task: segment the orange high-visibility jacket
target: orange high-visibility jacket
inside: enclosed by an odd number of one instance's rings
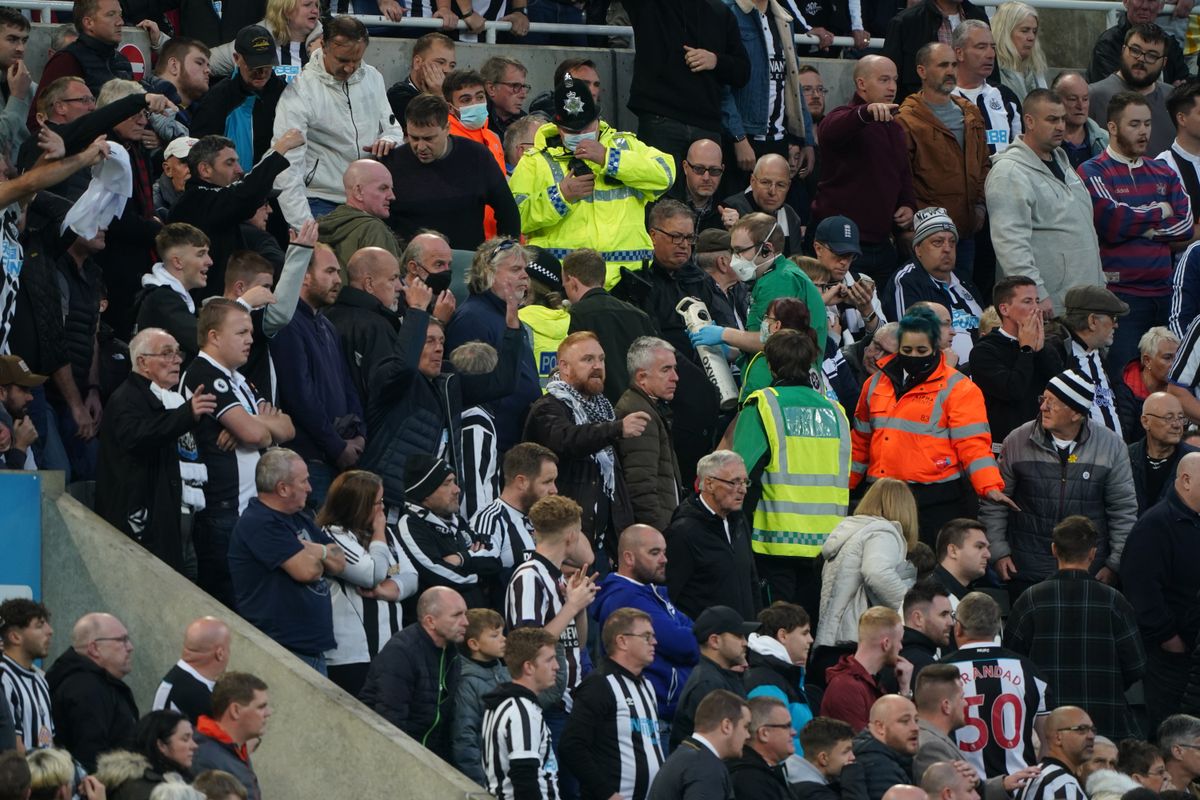
[[[506,167],[502,144],[498,135],[491,131],[487,120],[482,128],[475,130],[468,130],[452,112],[449,118],[451,135],[469,139],[483,145],[489,149],[497,162],[502,174],[506,173]],[[484,216],[484,231],[486,240],[497,236],[497,225],[493,209],[487,205]]]
[[[919,484],[934,484],[956,480],[965,473],[980,496],[993,489],[1003,490],[1004,483],[992,452],[992,442],[983,395],[978,387],[960,372],[947,366],[943,355],[937,368],[924,382],[912,388],[897,400],[893,382],[880,371],[868,381],[859,398],[852,425],[852,470],[849,484],[853,489],[866,477],[873,479],[888,477]],[[893,356],[879,361],[883,367],[893,360]]]

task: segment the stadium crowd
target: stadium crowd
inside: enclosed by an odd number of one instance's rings
[[[25,64],[30,21],[0,6],[0,467],[57,470],[94,487],[95,512],[173,569],[500,800],[1109,800],[1200,799],[1200,226],[1200,85],[1190,1],[1134,0],[1098,41],[1087,73],[1047,70],[1035,8],[1010,0],[989,16],[966,0],[834,3],[829,0],[344,0],[77,0],[36,83]],[[228,621],[203,616],[189,625],[145,715],[128,683],[135,643],[116,608],[61,621],[40,601],[12,597],[0,602],[0,799],[261,799],[252,753],[272,745],[271,704],[300,702],[237,670]],[[628,103],[639,132],[620,131],[601,117],[602,72],[584,56],[560,62],[549,85],[533,87],[519,47],[468,68],[485,21],[508,22],[510,43],[584,45],[589,37],[531,32],[530,21],[630,23],[637,41]],[[437,17],[445,28],[414,40],[409,75],[390,87],[371,62],[371,30],[358,15]],[[126,24],[149,35],[153,68],[139,81],[118,46]],[[852,96],[830,98],[819,71],[825,57],[854,59]],[[67,647],[55,646],[53,622],[72,625]]]

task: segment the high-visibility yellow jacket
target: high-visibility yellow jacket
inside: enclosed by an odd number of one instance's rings
[[[591,248],[599,251],[607,263],[606,290],[620,279],[620,268],[639,269],[643,261],[652,258],[652,245],[645,224],[645,207],[665,193],[675,181],[675,169],[672,157],[639,141],[632,133],[618,131],[600,121],[597,141],[608,149],[604,165],[581,160],[564,148],[556,124],[545,124],[535,134],[534,145],[517,164],[509,183],[517,204],[528,245],[543,247],[561,259],[574,249]],[[596,177],[593,194],[570,203],[562,197],[558,184],[570,173],[572,159],[587,166]]]
[[[734,446],[752,473],[765,456],[766,462],[758,479],[762,493],[752,515],[752,549],[766,555],[816,558],[829,535],[845,515],[848,507],[851,458],[850,424],[839,404],[804,386],[778,386],[758,390],[749,397],[735,429]]]
[[[544,390],[550,374],[557,367],[557,347],[568,334],[570,322],[569,312],[565,309],[553,309],[540,305],[529,305],[520,309],[518,315],[522,323],[528,328],[532,335],[533,350],[541,385]]]

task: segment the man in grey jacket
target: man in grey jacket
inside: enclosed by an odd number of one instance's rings
[[[1066,516],[1081,514],[1093,520],[1100,535],[1099,553],[1091,569],[1096,578],[1111,585],[1115,583],[1126,538],[1136,519],[1137,503],[1127,450],[1120,435],[1092,422],[1088,415],[1095,398],[1095,387],[1087,377],[1075,370],[1067,370],[1051,379],[1041,397],[1039,416],[1012,431],[1005,439],[998,459],[1007,495],[1015,501],[1021,513],[992,502],[983,502],[979,516],[986,526],[993,562],[1002,579],[1008,581],[1014,598],[1027,587],[1055,573],[1055,560],[1050,547],[1053,527]]]
[[[1063,313],[1066,289],[1082,284],[1103,285],[1099,248],[1094,231],[1092,206],[1088,192],[1062,148],[1066,111],[1058,95],[1041,88],[1030,93],[1025,100],[1023,117],[1024,133],[992,160],[993,165],[984,187],[991,224],[991,237],[1002,276],[1025,275],[1037,282],[1039,305],[1047,316]]]

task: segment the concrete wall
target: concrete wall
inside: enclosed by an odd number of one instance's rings
[[[149,711],[159,679],[179,657],[183,629],[195,617],[211,614],[227,621],[233,632],[231,669],[254,673],[269,685],[274,714],[254,762],[266,798],[360,798],[393,796],[438,799],[489,797],[479,787],[307,666],[100,519],[62,490],[62,473],[41,473],[45,478],[43,494],[43,600],[53,612],[56,631],[50,663],[69,645],[71,625],[86,612],[106,611],[117,615],[126,624],[134,643],[134,668],[127,680],[143,713]]]

